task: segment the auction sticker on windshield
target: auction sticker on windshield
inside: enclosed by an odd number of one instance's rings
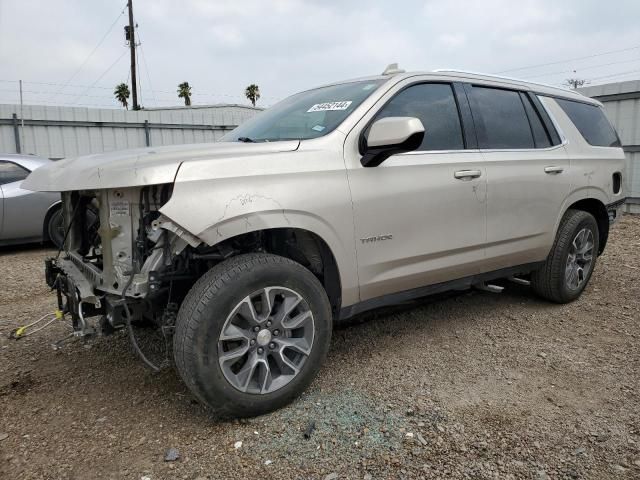
[[[352,101],[337,101],[335,102],[329,102],[316,104],[307,110],[307,113],[314,112],[325,111],[329,111],[346,110],[352,103]]]

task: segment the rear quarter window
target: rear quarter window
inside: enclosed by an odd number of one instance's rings
[[[556,99],[556,101],[571,120],[583,137],[590,145],[608,147],[621,147],[620,141],[614,129],[606,117],[603,110],[599,106],[563,99]]]

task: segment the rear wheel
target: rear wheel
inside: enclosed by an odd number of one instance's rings
[[[552,250],[542,268],[532,274],[532,285],[535,292],[544,298],[559,303],[567,303],[578,298],[586,286],[592,274],[596,261],[599,245],[599,234],[596,220],[591,214],[578,210],[568,210],[560,224]]]
[[[47,226],[47,234],[50,241],[58,248],[62,248],[64,240],[65,233],[63,216],[61,208],[58,208],[50,215]]]
[[[174,338],[174,354],[177,368],[182,378],[196,397],[221,416],[255,416],[278,408],[288,403],[297,396],[311,383],[327,353],[331,335],[331,309],[326,293],[317,278],[302,266],[286,258],[267,254],[247,254],[230,259],[214,267],[199,280],[188,294],[179,311]]]

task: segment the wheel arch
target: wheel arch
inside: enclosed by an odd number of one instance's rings
[[[598,256],[604,251],[608,238],[609,230],[609,218],[605,204],[599,199],[591,197],[592,198],[585,198],[575,201],[568,206],[563,213],[563,217],[567,210],[571,209],[584,211],[593,215],[597,222],[599,234],[599,241]]]
[[[342,304],[342,279],[338,261],[334,252],[325,239],[317,233],[308,229],[293,227],[275,227],[236,234],[212,245],[223,248],[227,245],[248,244],[252,247],[237,252],[237,254],[264,251],[288,258],[301,264],[315,275],[323,286],[330,302],[334,319],[339,314]],[[250,237],[254,240],[248,242],[244,240]]]
[[[59,209],[62,208],[62,202],[63,201],[59,200],[55,202],[48,208],[43,221],[42,230],[43,231],[42,236],[42,242],[50,241],[48,230],[49,223],[52,215]]]

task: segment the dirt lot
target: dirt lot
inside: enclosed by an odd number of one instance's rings
[[[470,292],[422,302],[416,305],[364,315],[335,330],[329,359],[309,391],[293,404],[273,414],[242,422],[215,422],[192,399],[172,369],[153,375],[133,356],[125,335],[74,342],[55,353],[49,345],[66,334],[68,328],[58,323],[42,333],[16,342],[5,338],[9,330],[54,309],[55,300],[42,283],[42,259],[52,252],[41,248],[2,250],[0,256],[0,479],[99,479],[338,478],[640,478],[640,312],[640,217],[626,216],[614,231],[585,294],[573,305],[555,306],[535,298],[526,287],[510,285],[502,295]],[[180,458],[172,463],[163,460],[168,448],[177,448]],[[312,421],[316,425],[308,440],[302,435]]]

